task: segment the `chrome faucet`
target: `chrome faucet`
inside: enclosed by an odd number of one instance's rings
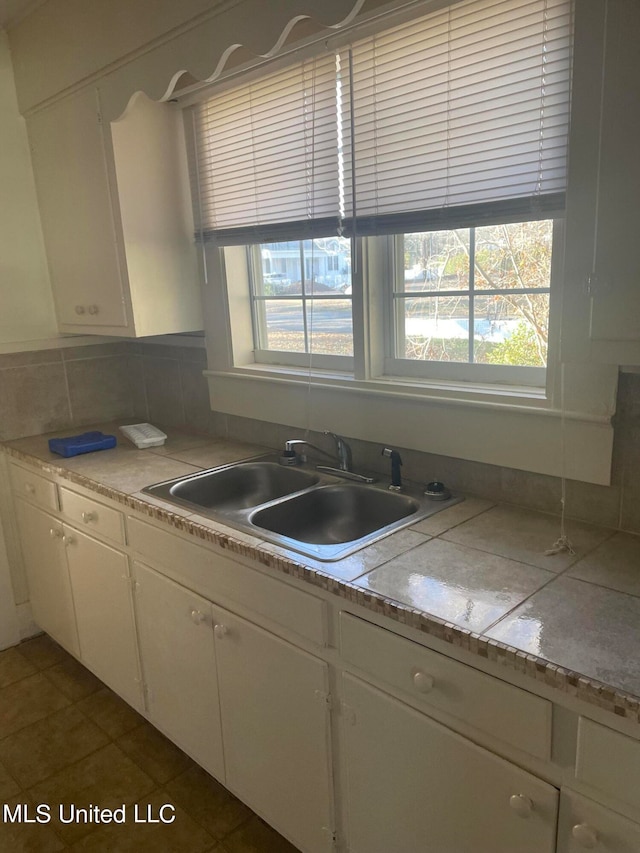
[[[323,434],[331,436],[335,440],[336,452],[335,456],[307,441],[299,439],[289,440],[285,442],[284,452],[280,459],[282,465],[295,465],[307,459],[296,455],[296,447],[303,445],[311,448],[334,461],[337,457],[338,467],[331,467],[324,465],[317,465],[317,470],[355,482],[371,484],[376,482],[375,478],[366,475],[354,473],[352,469],[352,452],[350,446],[343,437],[326,430]]]
[[[350,447],[344,438],[326,430],[323,434],[332,436],[336,444],[336,456],[340,471],[350,472],[352,463],[352,455]],[[296,464],[295,447],[303,445],[313,449],[333,461],[335,456],[308,441],[299,439],[285,441],[285,457],[291,460],[290,464]]]
[[[352,468],[352,453],[349,445],[344,438],[334,433],[328,431],[324,431],[324,435],[330,435],[334,439],[336,447],[336,453],[339,464],[339,469],[342,471],[351,472]]]

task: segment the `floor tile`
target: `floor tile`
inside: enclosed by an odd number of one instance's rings
[[[68,653],[46,634],[43,634],[23,642],[17,647],[21,655],[25,657],[39,670],[49,667],[69,657]]]
[[[566,532],[576,554],[564,551],[553,555],[546,555],[545,551],[551,548],[560,536],[560,517],[509,506],[497,506],[442,534],[442,538],[558,573],[563,571],[610,536],[613,531],[588,525],[572,520],[566,522]]]
[[[0,850],[10,853],[54,853],[66,849],[66,845],[56,834],[50,824],[35,824],[0,822]],[[13,814],[16,805],[27,803],[30,809],[28,813],[30,818],[35,817],[35,808],[33,803],[21,795],[6,802]]]
[[[102,684],[101,689],[77,703],[77,707],[107,734],[110,738],[115,739],[138,727],[144,723],[144,719],[134,709],[107,687]]]
[[[45,670],[45,675],[59,690],[75,702],[100,690],[102,683],[87,669],[72,657]]]
[[[5,768],[0,762],[0,802],[6,801],[10,797],[18,793],[21,788]]]
[[[0,689],[35,673],[38,669],[31,663],[19,652],[17,647],[13,647],[0,652]]]
[[[70,704],[70,700],[51,683],[43,673],[37,673],[7,686],[0,690],[0,738],[10,735],[44,718],[48,715]]]
[[[64,804],[63,817],[66,821],[71,819],[70,805],[85,809],[94,804],[103,809],[112,809],[135,802],[154,790],[156,784],[114,744],[109,744],[30,789],[29,794],[35,802],[48,803],[55,807],[55,818],[51,824],[59,836],[69,844],[95,830],[95,824],[82,821],[72,823],[60,822],[58,812],[60,804]]]
[[[265,823],[255,816],[223,840],[223,848],[229,853],[297,853],[297,849]]]
[[[356,581],[357,585],[478,633],[480,633],[545,584],[555,577],[555,573],[439,539],[434,539],[394,559]]]
[[[187,815],[180,807],[173,803],[166,791],[161,790],[141,800],[138,806],[138,814],[140,818],[146,818],[148,813],[157,820],[161,806],[172,805],[175,810],[173,823],[135,823],[135,814],[132,806],[126,810],[126,823],[120,824],[104,825],[74,844],[71,849],[85,853],[153,853],[212,853],[216,848],[216,842],[207,832]],[[168,820],[173,815],[169,809],[164,812]]]
[[[601,544],[592,552],[573,566],[567,575],[634,595],[640,596],[640,536],[622,533],[616,533],[613,537]]]
[[[90,721],[77,708],[70,706],[0,741],[0,759],[9,772],[23,787],[28,788],[104,746],[108,743],[108,736]]]
[[[117,739],[117,744],[133,761],[159,784],[162,785],[186,771],[194,762],[150,724],[146,723]]]
[[[247,821],[254,814],[249,809],[200,767],[194,766],[165,786],[173,801],[180,806],[215,838],[221,839]]]
[[[636,647],[640,620],[640,598],[572,578],[562,576],[555,579],[486,632],[488,636],[521,650],[531,653],[575,671],[636,695],[640,695],[640,661],[628,651]]]

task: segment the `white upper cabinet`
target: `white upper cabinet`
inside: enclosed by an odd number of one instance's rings
[[[635,0],[596,0],[588,4],[577,4],[567,214],[562,347],[564,361],[585,360],[613,364],[640,364],[640,259],[637,249],[638,200],[640,196],[640,158],[637,151],[640,134],[640,63],[638,49],[640,38],[640,4]]]
[[[88,88],[30,116],[28,125],[41,218],[60,332],[93,333],[132,337],[191,331],[202,328],[201,305],[181,113],[174,105],[153,102],[142,95],[134,97],[123,117],[112,124],[102,120],[98,89]]]

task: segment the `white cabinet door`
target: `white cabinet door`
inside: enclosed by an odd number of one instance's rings
[[[112,123],[102,116],[98,90],[89,86],[80,92],[32,115],[28,122],[36,187],[59,327],[62,332],[141,336],[198,330],[203,326],[201,298],[188,180],[182,111],[174,105],[156,103],[139,94],[121,119]]]
[[[592,850],[598,853],[638,853],[640,849],[640,825],[609,810],[567,789],[563,789],[561,795],[560,815],[558,837],[558,853],[582,853],[586,850]]]
[[[603,110],[601,135],[600,174],[597,220],[594,230],[596,242],[596,269],[599,281],[594,284],[591,311],[591,336],[594,352],[599,359],[619,363],[640,364],[640,262],[636,253],[638,206],[638,193],[640,186],[640,163],[636,144],[640,133],[640,64],[638,60],[638,45],[640,38],[640,3],[625,1],[608,4],[606,62],[602,85]]]
[[[130,580],[126,555],[67,525],[63,525],[65,548],[76,614],[81,659],[97,676],[134,707],[141,709],[142,701]]]
[[[331,774],[329,754],[328,670],[324,662],[242,619],[214,606],[216,649],[218,662],[224,744],[228,787],[305,853],[315,853],[332,850],[332,827]]]
[[[210,603],[142,564],[134,562],[134,575],[136,582],[135,601],[143,676],[147,692],[148,711],[152,722],[210,773],[224,783],[224,771],[216,665]]]
[[[39,205],[59,324],[71,331],[95,327],[126,327],[125,288],[116,243],[116,232],[96,90],[89,88],[38,113],[29,119],[29,131]]]
[[[79,656],[79,650],[74,607],[63,542],[63,525],[53,517],[17,498],[15,504],[22,551],[29,589],[33,619],[39,627],[74,655]]]
[[[470,742],[384,693],[349,675],[344,675],[344,736],[346,745],[347,813],[350,853],[517,853],[551,853],[555,850],[558,790]]]

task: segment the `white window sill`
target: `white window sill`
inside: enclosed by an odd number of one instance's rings
[[[600,424],[606,426],[612,421],[609,416],[578,411],[563,410],[552,406],[544,388],[517,385],[419,380],[412,378],[392,376],[382,376],[363,380],[357,379],[350,373],[316,368],[306,369],[291,366],[256,364],[250,364],[223,370],[205,370],[205,376],[239,380],[249,380],[280,384],[286,384],[353,393],[364,396],[381,396],[396,400],[421,401],[426,404],[435,405],[478,408],[500,412],[508,411],[521,414],[533,413],[537,415]]]

